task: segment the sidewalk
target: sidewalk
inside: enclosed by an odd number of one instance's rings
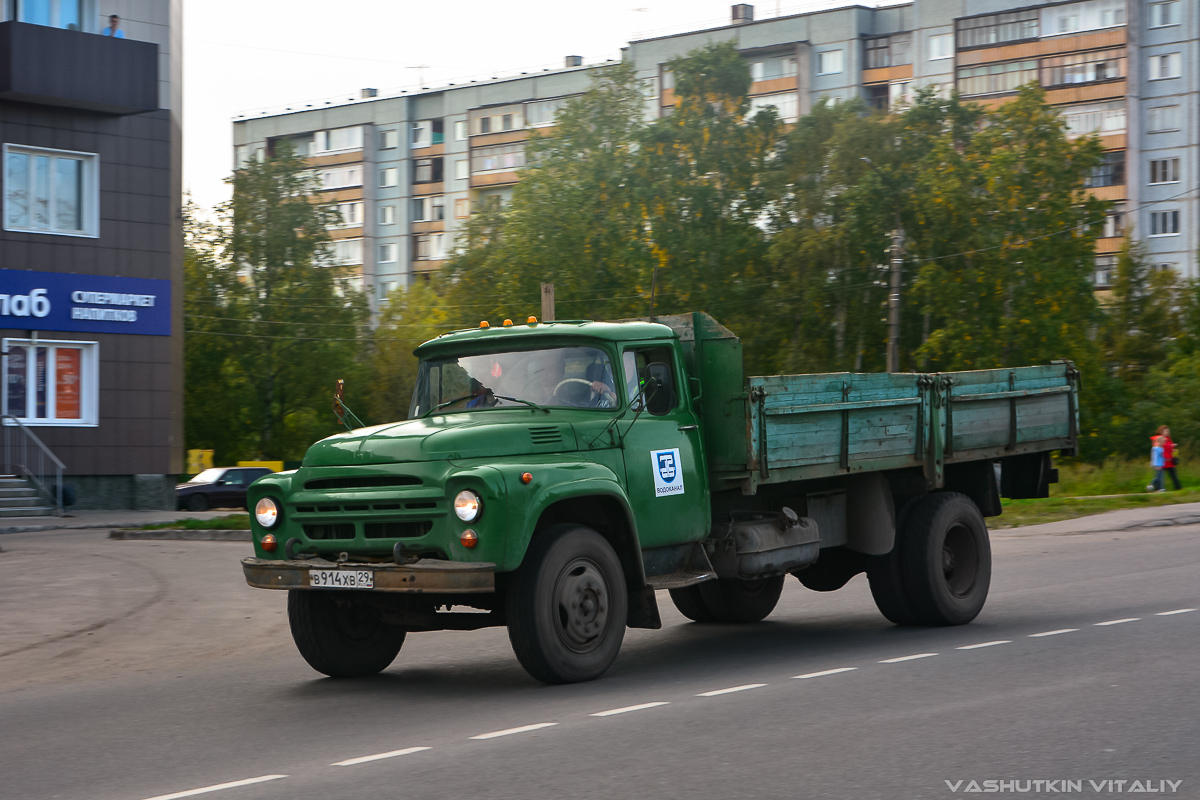
[[[70,529],[137,527],[142,525],[186,519],[208,519],[246,512],[238,508],[201,512],[156,510],[148,511],[126,510],[87,510],[69,511],[67,515],[62,517],[45,516],[0,518],[0,534]]]
[[[1151,507],[1123,509],[1066,520],[990,531],[991,536],[1061,535],[1116,531],[1184,525],[1200,524],[1200,503],[1183,503]]]

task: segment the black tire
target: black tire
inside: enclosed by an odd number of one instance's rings
[[[507,614],[510,643],[520,663],[533,678],[550,684],[591,681],[603,674],[617,657],[625,632],[628,602],[625,580],[618,557],[609,543],[596,531],[580,525],[566,524],[548,528],[533,539],[507,593]]]
[[[842,547],[835,547],[822,550],[817,561],[808,567],[792,573],[805,587],[811,590],[822,592],[834,591],[843,588],[853,577],[866,570],[869,557]]]
[[[669,590],[670,597],[678,610],[686,617],[696,622],[703,623],[717,622],[717,616],[708,606],[701,591],[702,584],[694,584],[683,588]]]
[[[903,547],[906,536],[906,525],[911,511],[929,495],[923,495],[911,499],[905,503],[897,517],[895,537],[892,550],[887,554],[868,557],[867,574],[871,593],[878,610],[892,623],[903,626],[917,626],[920,622],[909,601],[901,566]]]
[[[406,632],[401,628],[385,624],[368,608],[355,600],[346,592],[311,590],[289,590],[288,613],[292,636],[300,653],[313,669],[334,678],[352,678],[376,674],[387,668],[395,659],[405,640]]]
[[[187,501],[187,509],[194,512],[202,512],[209,510],[209,503],[207,497],[202,494],[193,494]]]
[[[978,615],[986,600],[990,583],[991,566],[990,545],[986,525],[978,508],[968,496],[953,492],[939,492],[924,499],[913,509],[907,521],[901,567],[910,605],[921,624],[938,626],[967,624]]]
[[[734,623],[754,623],[766,618],[774,609],[780,597],[786,575],[754,580],[718,579],[696,585],[706,605],[719,622]]]

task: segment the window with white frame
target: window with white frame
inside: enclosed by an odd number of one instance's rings
[[[436,233],[438,234],[418,235],[413,237],[413,261],[439,260],[445,258],[446,254],[445,244],[446,234]]]
[[[379,244],[378,254],[378,263],[390,263],[396,261],[396,245],[392,243]]]
[[[817,53],[817,75],[829,75],[842,73],[844,69],[844,51],[841,49]]]
[[[1149,236],[1153,237],[1160,236],[1172,236],[1180,234],[1180,212],[1177,210],[1151,211],[1150,216]]]
[[[798,118],[798,96],[796,92],[784,92],[775,94],[757,96],[750,98],[750,106],[747,116],[752,116],[762,109],[769,107],[774,107],[780,119],[788,123],[795,122]]]
[[[463,219],[470,216],[470,200],[467,198],[459,198],[455,200],[454,209],[455,219]]]
[[[440,195],[419,197],[411,199],[411,221],[415,222],[444,220],[444,197]]]
[[[469,135],[469,129],[467,121],[463,120],[459,120],[454,122],[454,136],[456,141],[464,141],[468,139]]]
[[[385,302],[391,294],[398,288],[398,281],[382,281],[380,284],[381,291]]]
[[[362,149],[363,143],[363,126],[353,126],[344,128],[325,130],[315,132],[313,141],[314,155],[345,151]]]
[[[378,225],[391,225],[395,223],[395,205],[384,205],[378,207]]]
[[[953,34],[940,34],[931,36],[928,41],[929,45],[929,61],[951,59],[954,54],[954,38]]]
[[[338,203],[336,207],[340,221],[335,227],[354,227],[363,225],[363,204],[360,200],[350,202]]]
[[[379,186],[383,188],[397,187],[399,170],[394,167],[380,168],[380,177]]]
[[[363,241],[360,237],[352,239],[340,239],[327,243],[326,247],[329,258],[332,264],[342,266],[363,264]]]
[[[1153,133],[1180,130],[1180,107],[1175,105],[1148,108],[1147,117],[1147,131]]]
[[[551,125],[555,122],[556,116],[568,102],[570,98],[563,97],[546,100],[533,101],[525,103],[524,108],[526,127],[541,127]]]
[[[1108,208],[1101,233],[1101,238],[1111,238],[1123,236],[1124,231],[1124,217],[1125,203],[1114,203]]]
[[[1179,273],[1178,262],[1160,262],[1152,265],[1152,269],[1157,272],[1170,272]]]
[[[760,81],[794,77],[797,75],[797,64],[795,56],[779,56],[759,59],[750,63],[751,76],[753,81]]]
[[[1089,0],[1085,2],[1066,4],[1042,9],[1041,37],[1064,35],[1125,25],[1125,0]]]
[[[91,237],[99,236],[99,197],[98,158],[96,154],[28,147],[4,144],[4,230]]]
[[[472,172],[483,172],[515,170],[525,165],[525,147],[524,142],[504,145],[478,148],[471,152],[471,164]]]
[[[1181,54],[1177,52],[1165,54],[1150,56],[1149,61],[1149,80],[1160,80],[1180,77],[1181,63]]]
[[[1180,179],[1180,160],[1177,156],[1172,158],[1150,160],[1149,179],[1150,184],[1178,183]]]
[[[1107,254],[1095,256],[1095,265],[1093,275],[1093,284],[1096,289],[1106,289],[1111,287],[1113,278],[1116,273],[1118,259],[1116,255]]]
[[[455,178],[461,180],[467,179],[469,176],[469,161],[466,159],[455,160]]]
[[[398,131],[395,129],[386,129],[381,131],[380,140],[380,149],[394,149],[398,147]]]
[[[1062,109],[1062,115],[1068,137],[1074,137],[1093,134],[1106,135],[1126,132],[1126,107],[1123,99],[1101,103],[1073,106]]]
[[[958,68],[957,73],[958,89],[962,95],[974,95],[1017,91],[1020,86],[1038,80],[1037,68],[1038,64],[1036,60],[1012,62]]]
[[[328,190],[362,186],[362,166],[346,166],[322,169],[317,173],[322,190]]]
[[[16,417],[25,425],[95,426],[98,422],[98,344],[94,342],[38,339],[4,339],[0,348],[3,374],[2,406],[0,413]]]
[[[888,85],[889,95],[889,107],[894,107],[900,105],[910,104],[913,98],[912,93],[912,81],[897,81]]]
[[[429,147],[432,143],[432,120],[413,122],[411,125],[411,146],[415,148]]]
[[[1150,27],[1154,28],[1172,26],[1180,24],[1180,13],[1178,0],[1171,0],[1168,2],[1158,2],[1150,4]]]

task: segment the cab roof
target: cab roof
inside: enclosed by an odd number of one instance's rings
[[[497,326],[466,329],[443,334],[418,346],[414,353],[419,356],[430,350],[487,342],[502,348],[517,343],[529,343],[540,339],[559,340],[574,338],[590,338],[616,342],[636,340],[677,338],[678,334],[666,325],[642,321],[614,322],[600,322],[581,320],[529,324],[525,323],[508,326]]]

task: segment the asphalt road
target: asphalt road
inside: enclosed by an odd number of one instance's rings
[[[247,545],[230,543],[109,541],[93,530],[0,536],[0,799],[126,800],[192,796],[225,800],[296,798],[948,798],[975,788],[1031,789],[1023,797],[1126,796],[1147,788],[1176,797],[1200,797],[1200,525],[1105,531],[1059,525],[992,534],[995,562],[991,598],[975,624],[951,629],[899,629],[877,613],[862,575],[838,592],[818,595],[789,580],[776,613],[756,626],[687,623],[662,593],[663,631],[628,631],[620,657],[605,678],[583,685],[547,687],[530,680],[516,663],[503,630],[412,634],[392,668],[376,678],[339,682],[314,674],[296,653],[286,626],[284,594],[246,588],[237,563]],[[248,782],[200,794],[194,790]]]

